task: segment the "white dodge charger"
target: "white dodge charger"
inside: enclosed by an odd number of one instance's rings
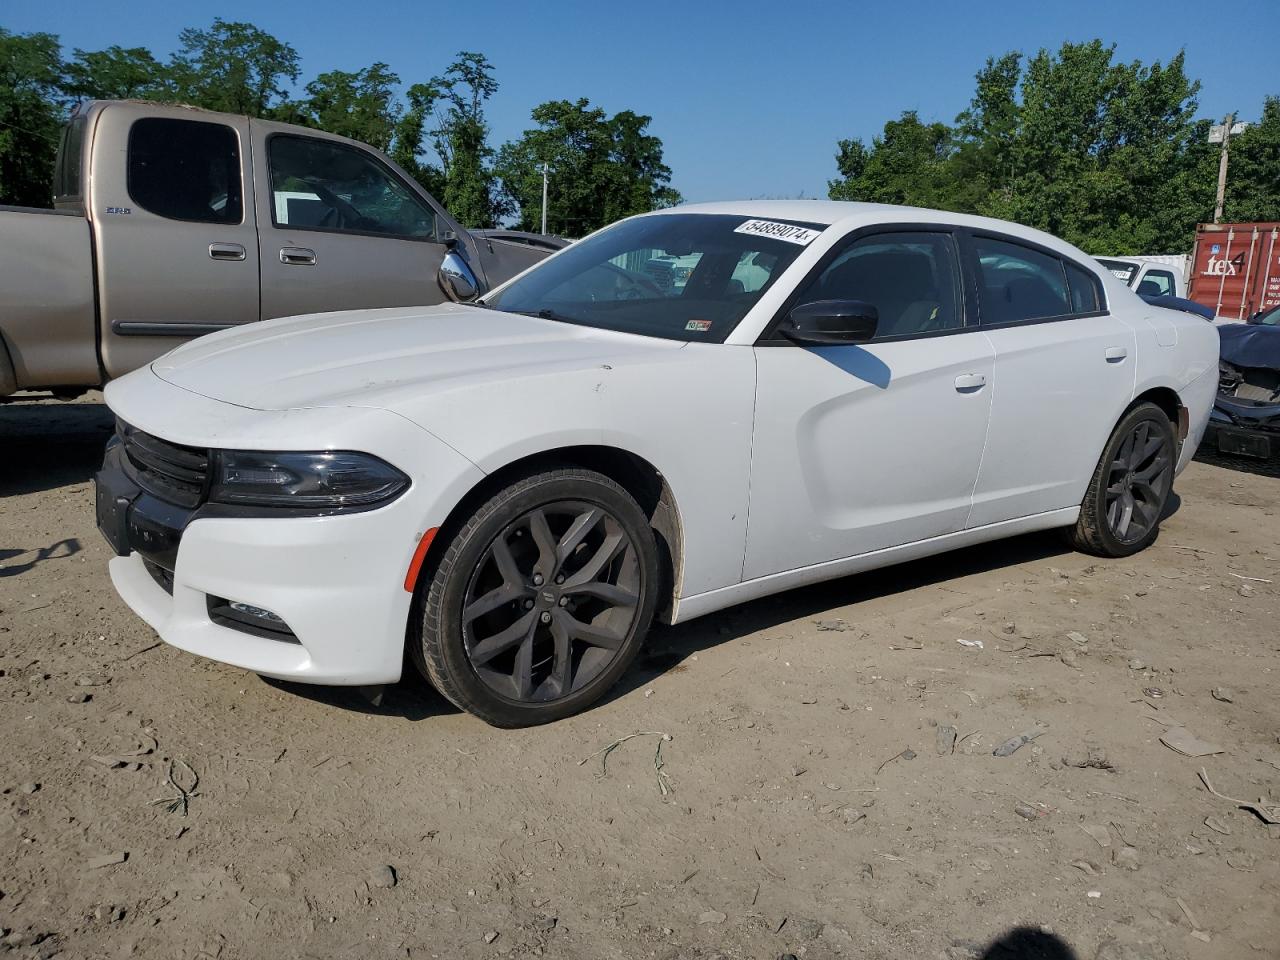
[[[1149,306],[1080,250],[1036,230],[978,217],[858,203],[754,202],[688,206],[628,219],[574,244],[472,305],[373,310],[281,319],[206,336],[111,384],[105,396],[119,423],[97,481],[98,523],[118,554],[109,567],[119,595],[171,645],[273,677],[329,684],[374,685],[398,680],[406,652],[446,698],[494,725],[519,726],[559,719],[600,699],[632,661],[655,617],[672,624],[791,587],[1036,529],[1064,528],[1078,549],[1123,557],[1152,543],[1177,475],[1201,440],[1217,384],[1218,334],[1198,318]],[[465,265],[456,265],[453,293],[466,296]]]

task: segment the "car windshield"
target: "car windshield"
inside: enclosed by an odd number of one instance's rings
[[[1280,305],[1259,314],[1252,322],[1257,324],[1280,327]]]
[[[826,225],[715,214],[663,214],[630,219],[579,242],[484,300],[486,305],[496,309],[611,330],[686,341],[722,342],[774,281]]]

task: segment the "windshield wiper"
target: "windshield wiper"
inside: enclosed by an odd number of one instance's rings
[[[559,322],[581,325],[584,321],[555,311],[550,309],[545,308],[535,311],[509,311],[517,314],[535,318]]]

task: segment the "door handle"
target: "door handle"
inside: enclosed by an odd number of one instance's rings
[[[315,251],[308,248],[287,246],[281,248],[279,252],[279,258],[282,263],[288,265],[316,265],[317,257]]]
[[[209,244],[208,251],[210,258],[217,260],[242,261],[246,259],[246,251],[243,245],[236,243],[228,243],[217,242]]]
[[[979,374],[965,374],[956,377],[954,382],[956,390],[961,393],[975,393],[982,389],[986,383],[986,379],[985,375]]]
[[[1105,351],[1105,358],[1108,363],[1118,363],[1124,360],[1127,356],[1127,349],[1123,347],[1108,347]]]

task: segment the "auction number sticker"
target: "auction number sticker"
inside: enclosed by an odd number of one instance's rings
[[[745,222],[736,228],[734,232],[738,233],[772,238],[803,246],[807,245],[819,236],[821,231],[802,227],[787,223],[765,220],[753,219]]]

